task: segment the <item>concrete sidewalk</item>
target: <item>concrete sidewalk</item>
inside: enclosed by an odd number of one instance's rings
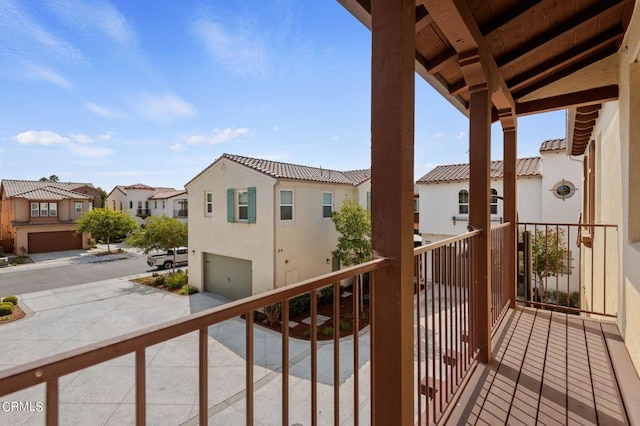
[[[208,293],[180,296],[130,282],[127,277],[118,279],[26,294],[20,298],[20,304],[29,314],[27,318],[0,326],[0,341],[5,342],[0,359],[0,370],[93,343],[217,306],[226,302]],[[60,424],[118,425],[135,423],[134,355],[130,354],[60,378]],[[154,425],[197,424],[198,404],[198,336],[196,332],[147,348],[147,424]],[[209,423],[224,425],[244,424],[245,350],[245,322],[238,318],[209,327]],[[254,412],[257,425],[281,424],[281,335],[255,325],[254,330]],[[310,342],[291,339],[289,391],[290,399],[290,423],[310,424]],[[319,344],[318,357],[318,403],[321,424],[333,424],[333,344]],[[340,344],[340,377],[341,423],[353,424],[353,340],[348,338]],[[361,423],[368,424],[368,369],[369,337],[366,331],[360,338],[360,385]],[[44,412],[0,412],[0,424],[44,424]],[[2,401],[45,402],[45,387],[41,385],[4,397]]]

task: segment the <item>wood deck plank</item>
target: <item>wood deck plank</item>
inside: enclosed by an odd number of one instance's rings
[[[567,391],[568,395],[567,410],[567,419],[569,424],[576,424],[595,425],[597,421],[593,396],[587,352],[583,321],[578,317],[568,316],[567,321],[567,346],[568,350],[567,365]]]
[[[589,360],[592,378],[595,402],[595,406],[599,423],[610,425],[626,425],[628,422],[621,401],[616,380],[611,367],[610,360],[604,339],[603,333],[599,323],[592,321],[584,321],[585,332],[589,356]]]
[[[566,360],[567,353],[566,342],[566,314],[556,313],[552,313],[550,327],[546,358],[545,363],[542,381],[542,388],[538,411],[538,423],[546,425],[564,425],[566,422],[566,386],[567,363]]]

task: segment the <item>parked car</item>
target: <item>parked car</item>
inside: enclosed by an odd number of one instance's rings
[[[155,266],[159,268],[165,269],[169,269],[173,267],[174,257],[174,249],[169,249],[164,253],[160,254],[156,254],[148,256],[147,260],[147,264],[152,267]],[[176,249],[176,253],[175,258],[176,266],[182,265],[186,265],[188,262],[188,247],[180,247]]]

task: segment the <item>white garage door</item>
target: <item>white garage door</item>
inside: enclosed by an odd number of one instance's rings
[[[248,260],[218,255],[207,253],[203,253],[204,267],[204,290],[216,294],[223,296],[229,299],[236,300],[252,295],[252,262]]]

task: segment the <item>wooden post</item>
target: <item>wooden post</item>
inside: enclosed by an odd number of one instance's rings
[[[414,399],[413,284],[413,211],[415,56],[415,0],[373,0],[371,4],[372,16],[372,188],[371,204],[372,218],[372,248],[378,255],[391,259],[391,266],[374,273],[372,304],[372,412],[371,419],[373,425],[414,425]]]
[[[517,172],[516,168],[517,164],[517,139],[516,124],[514,119],[513,127],[503,127],[503,215],[506,222],[511,222],[512,226],[507,231],[505,248],[506,262],[505,272],[506,276],[506,283],[509,290],[508,296],[510,300],[509,307],[514,308],[516,299],[517,275],[517,237],[518,233],[517,220]]]
[[[470,189],[469,224],[474,229],[483,231],[478,240],[474,266],[473,264],[477,298],[476,321],[476,329],[478,333],[479,360],[484,363],[491,363],[491,271],[490,204],[490,161],[491,139],[491,94],[487,83],[470,87],[470,148],[469,152],[470,160]]]

